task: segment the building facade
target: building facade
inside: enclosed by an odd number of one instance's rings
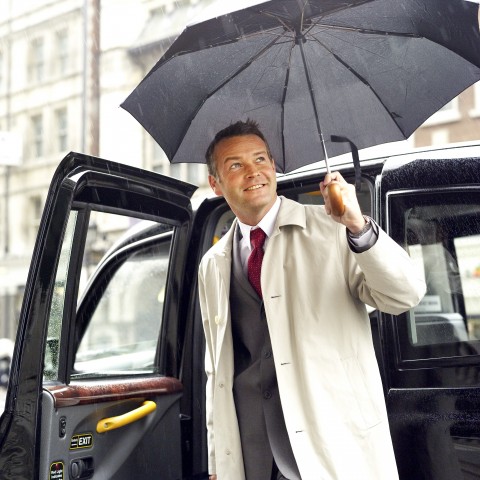
[[[414,146],[419,147],[441,145],[450,143],[475,141],[480,139],[480,82],[477,83],[466,90],[460,95],[441,109],[426,121],[414,134]]]
[[[209,0],[56,0],[30,0],[26,2],[0,0],[0,147],[0,224],[0,337],[14,338],[32,251],[51,178],[60,160],[70,151],[77,151],[156,171],[198,184],[206,183],[205,165],[170,165],[162,151],[133,118],[119,106],[184,27],[188,19],[195,16]],[[119,234],[122,226],[98,224],[99,236]],[[9,156],[11,135],[18,139],[21,147],[13,159]]]

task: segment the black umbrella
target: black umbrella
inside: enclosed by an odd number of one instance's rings
[[[378,144],[406,139],[430,116],[466,88],[480,79],[480,35],[478,21],[478,5],[462,0],[272,0],[188,26],[143,80],[122,104],[158,142],[172,163],[202,163],[207,146],[218,130],[239,119],[251,118],[258,121],[268,140],[279,172],[287,172],[308,164],[347,152],[352,141],[359,149]],[[332,137],[348,139],[344,142],[332,142]]]

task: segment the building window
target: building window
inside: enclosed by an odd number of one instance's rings
[[[178,163],[176,164],[171,164],[170,167],[170,172],[169,176],[177,179],[181,180],[182,176],[181,174],[182,168],[181,169],[182,165]]]
[[[57,150],[60,152],[67,150],[68,146],[68,126],[67,109],[63,108],[55,111],[55,117],[56,123],[57,145]]]
[[[31,217],[33,220],[33,224],[38,228],[40,221],[43,207],[42,202],[40,195],[35,195],[30,198],[30,207],[31,205],[30,211]]]
[[[441,145],[445,145],[449,143],[449,129],[447,128],[437,128],[439,129],[434,129],[431,136],[431,144],[432,146]]]
[[[469,112],[470,117],[480,117],[480,82],[478,82],[473,85],[473,107]]]
[[[201,165],[195,164],[188,164],[187,167],[187,181],[192,184],[199,185],[201,181],[200,166]]]
[[[3,52],[0,51],[0,91],[2,91],[4,86],[5,81],[4,76],[4,57]]]
[[[44,43],[43,38],[37,38],[31,41],[30,47],[30,51],[28,69],[28,77],[30,81],[35,82],[39,82],[43,81],[44,77],[44,69],[45,65],[44,54]]]
[[[64,29],[56,32],[56,65],[58,74],[61,75],[67,73],[68,67],[68,30]]]
[[[159,173],[168,175],[168,170],[167,165],[168,167],[169,162],[165,154],[159,145],[154,141],[152,144],[152,158],[151,167],[153,171]]]
[[[43,122],[42,115],[40,114],[32,117],[31,120],[32,142],[31,141],[32,149],[32,157],[43,157]]]
[[[32,195],[29,199],[29,217],[31,220],[29,231],[28,233],[29,237],[28,239],[29,243],[34,243],[37,236],[43,209],[43,204],[42,199],[40,195]]]

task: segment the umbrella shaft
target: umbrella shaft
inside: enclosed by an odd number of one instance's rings
[[[314,92],[311,81],[310,74],[305,55],[303,47],[303,40],[300,36],[297,41],[301,52],[302,60],[306,77],[307,83],[314,112],[315,120],[323,151],[327,173],[331,173],[328,160],[328,156],[326,148],[325,142],[320,124],[319,117],[316,104]]]

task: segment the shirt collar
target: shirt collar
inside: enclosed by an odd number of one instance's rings
[[[238,220],[238,223],[243,237],[250,245],[250,231],[255,228],[259,227],[265,232],[268,238],[272,235],[275,225],[276,220],[280,207],[281,203],[281,199],[277,195],[277,199],[270,209],[257,225],[254,227],[245,224]]]

